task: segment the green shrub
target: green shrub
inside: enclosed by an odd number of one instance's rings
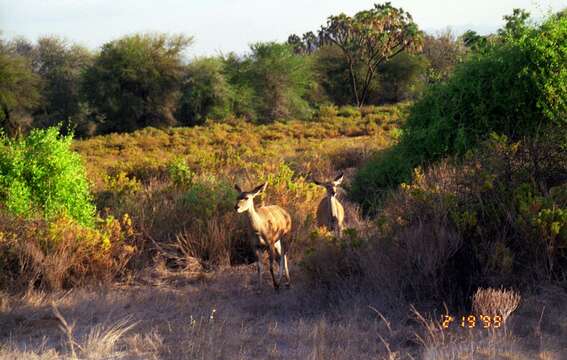
[[[220,58],[203,58],[195,60],[188,65],[182,87],[182,93],[176,114],[176,118],[182,125],[202,125],[208,117],[217,120],[225,119],[229,114],[231,110],[230,101],[234,95],[233,90],[226,79],[224,73],[224,68],[225,64]]]
[[[388,192],[400,183],[411,181],[412,170],[416,164],[411,157],[405,156],[406,155],[402,148],[398,147],[393,147],[377,154],[364,166],[356,173],[350,191],[351,195],[362,205],[365,210],[375,210]],[[380,163],[380,167],[375,165]]]
[[[26,137],[13,140],[4,136],[0,137],[0,202],[11,213],[29,218],[37,216],[42,216],[49,219],[64,214],[74,219],[83,225],[93,225],[95,211],[84,166],[79,155],[71,150],[72,135],[61,137],[58,128],[53,127],[43,130],[34,130]]]
[[[540,31],[533,31],[518,41],[520,46],[529,56],[530,66],[525,69],[525,75],[529,77],[534,84],[536,89],[537,99],[536,104],[538,109],[543,113],[545,117],[553,121],[558,125],[567,126],[567,16],[558,15],[542,25]]]
[[[97,128],[103,133],[131,131],[148,126],[171,126],[177,122],[173,115],[176,108],[184,67],[181,55],[192,39],[182,35],[150,34],[128,35],[104,44],[93,64],[83,73],[82,91],[92,107],[105,117],[105,121]]]
[[[352,106],[348,105],[350,106],[343,106],[339,109],[338,114],[339,116],[346,117],[360,117],[361,115],[360,109],[358,107]]]
[[[567,59],[567,19],[553,17],[538,28],[526,28],[522,36],[497,43],[481,54],[476,54],[457,67],[452,77],[447,82],[431,86],[411,109],[396,151],[397,156],[378,157],[368,163],[357,177],[359,184],[355,183],[353,197],[359,201],[368,202],[368,190],[363,183],[369,183],[376,188],[371,191],[379,192],[405,181],[413,166],[429,164],[453,153],[461,156],[493,132],[506,135],[512,139],[537,136],[540,130],[552,124],[564,126],[567,112]],[[396,170],[393,176],[385,176],[392,169]]]
[[[328,104],[330,105],[321,105],[319,109],[319,111],[317,115],[317,119],[321,121],[331,121],[335,119],[338,115],[338,108],[337,106],[333,104]]]
[[[235,203],[236,194],[231,184],[225,181],[220,181],[212,176],[196,179],[184,195],[182,200],[184,205],[195,218],[203,221],[207,220],[215,215],[221,215],[226,213],[232,209]]]
[[[179,186],[187,186],[191,184],[193,179],[195,175],[193,171],[189,167],[186,162],[183,158],[176,158],[168,164],[167,170],[168,174],[174,185]]]
[[[428,61],[423,57],[411,54],[406,52],[402,52],[397,56],[387,62],[383,63],[378,67],[379,81],[379,89],[377,90],[376,101],[390,103],[394,103],[408,99],[413,99],[419,94],[423,92],[425,83],[423,74],[425,73],[428,66]]]

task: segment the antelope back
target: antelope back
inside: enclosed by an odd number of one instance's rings
[[[287,211],[276,205],[258,207],[257,212],[263,220],[263,227],[260,231],[263,237],[272,244],[276,242],[282,236],[289,234],[291,230],[291,217]]]

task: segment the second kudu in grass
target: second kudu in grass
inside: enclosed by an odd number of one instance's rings
[[[325,227],[332,231],[336,232],[339,236],[344,228],[344,209],[342,205],[336,197],[338,188],[338,186],[342,183],[344,176],[341,172],[333,181],[327,182],[321,182],[313,179],[314,183],[325,188],[327,192],[325,198],[322,199],[318,207],[317,214],[317,222],[319,226]]]
[[[276,205],[255,207],[253,199],[265,190],[267,183],[263,183],[250,191],[244,191],[236,184],[235,188],[239,193],[235,209],[238,213],[247,213],[248,222],[247,224],[250,242],[256,254],[258,269],[258,281],[260,287],[262,282],[262,255],[264,250],[268,251],[270,272],[276,291],[279,287],[284,274],[287,281],[287,286],[290,286],[290,279],[287,261],[287,250],[289,247],[288,241],[291,230],[291,218],[288,212],[282,208]],[[274,272],[274,260],[279,260],[279,277],[277,281]]]

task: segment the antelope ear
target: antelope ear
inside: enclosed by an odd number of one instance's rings
[[[339,173],[337,177],[333,181],[335,185],[340,185],[342,182],[344,178],[344,173],[342,172],[340,173]]]
[[[239,185],[237,184],[234,185],[235,190],[239,192],[240,193],[242,193],[243,192]]]
[[[267,186],[267,182],[265,183],[260,185],[253,189],[251,192],[253,195],[254,196],[256,196],[265,191],[265,190]]]

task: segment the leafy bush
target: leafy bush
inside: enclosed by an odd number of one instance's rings
[[[349,72],[349,68],[339,47],[323,46],[314,53],[314,68],[318,81],[331,102],[338,105],[344,105],[352,103],[352,96],[350,87],[344,84],[350,84]]]
[[[351,196],[357,200],[363,207],[367,211],[377,210],[381,202],[392,188],[401,183],[411,180],[412,170],[418,163],[412,162],[411,158],[407,157],[400,147],[395,146],[389,149],[381,151],[368,161],[368,163],[361,167],[356,174],[350,190]],[[380,167],[375,165],[380,163]]]
[[[176,158],[168,164],[168,168],[167,168],[169,176],[175,186],[187,186],[191,184],[195,175],[188,166],[186,162],[181,158]]]
[[[53,126],[60,122],[63,123],[63,132],[76,126],[86,135],[84,128],[95,125],[88,120],[88,110],[82,100],[80,92],[82,75],[92,64],[93,56],[89,50],[81,46],[70,43],[63,39],[52,36],[38,38],[37,45],[25,44],[31,47],[30,54],[31,61],[34,65],[34,71],[41,77],[42,83],[41,92],[44,100],[40,111],[34,114],[34,123],[36,127],[43,127]]]
[[[393,103],[409,99],[414,99],[423,92],[425,85],[423,74],[427,71],[428,62],[424,57],[410,54],[406,52],[402,52],[397,56],[378,67],[379,85],[375,98],[370,100],[375,103]]]
[[[379,157],[369,163],[360,173],[374,178],[366,179],[360,174],[357,179],[373,184],[371,191],[379,192],[408,180],[407,175],[415,165],[425,165],[451,154],[463,155],[493,131],[517,139],[526,136],[538,136],[541,129],[553,124],[564,127],[567,116],[567,89],[564,85],[567,81],[567,19],[552,17],[538,28],[526,28],[522,36],[494,45],[485,53],[473,56],[457,67],[452,77],[447,82],[431,86],[412,108],[403,129],[401,140],[395,151],[398,156]],[[367,201],[368,190],[360,183],[354,187],[353,197],[360,201]],[[399,169],[408,168],[388,178],[383,175],[391,168]],[[399,164],[390,164],[395,160]]]
[[[187,67],[185,78],[182,87],[182,93],[176,116],[177,120],[182,124],[187,125],[199,125],[203,124],[207,117],[217,120],[221,120],[228,116],[231,110],[232,88],[226,79],[224,73],[224,64],[221,59],[215,58],[203,58],[191,62]]]
[[[182,198],[183,203],[185,207],[195,219],[199,219],[204,221],[216,215],[222,215],[233,209],[236,197],[235,192],[232,185],[226,182],[217,180],[214,176],[210,176],[194,181]]]
[[[9,212],[29,218],[40,216],[49,219],[65,214],[82,224],[89,226],[93,224],[95,212],[84,165],[79,155],[71,150],[72,135],[61,137],[58,128],[53,127],[45,130],[33,130],[27,137],[11,140],[4,136],[0,137],[0,200]]]

